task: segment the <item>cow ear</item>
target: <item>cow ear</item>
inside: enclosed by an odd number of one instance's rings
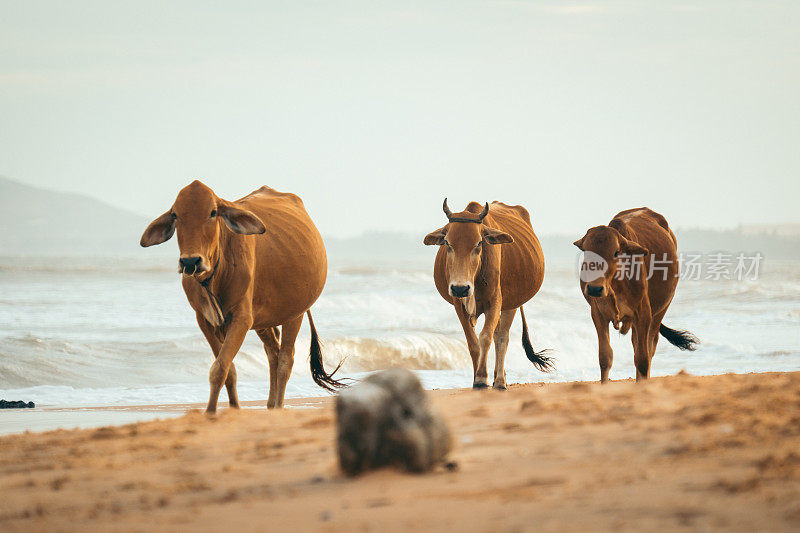
[[[583,246],[583,242],[585,237],[583,237],[579,239],[573,242],[573,243],[579,250],[584,251]]]
[[[483,233],[483,240],[488,243],[493,245],[500,244],[506,244],[514,242],[513,238],[508,234],[499,230],[492,228],[486,228]]]
[[[219,206],[218,210],[218,214],[223,220],[229,229],[235,233],[247,235],[254,234],[262,234],[266,232],[265,224],[252,212],[229,205],[224,204]]]
[[[424,245],[437,245],[441,246],[445,243],[446,231],[446,226],[427,234],[423,241]]]
[[[147,247],[163,243],[171,238],[175,231],[175,218],[170,210],[151,222],[144,232],[140,240],[140,246]]]
[[[648,249],[633,241],[624,238],[620,245],[620,249],[625,253],[629,255],[647,256],[649,253]]]

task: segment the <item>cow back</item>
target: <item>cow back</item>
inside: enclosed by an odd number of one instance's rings
[[[484,222],[490,227],[502,230],[512,236],[514,243],[499,245],[501,250],[500,283],[502,298],[502,310],[517,308],[529,300],[538,292],[543,282],[545,263],[541,245],[532,227],[528,211],[522,206],[512,206],[496,201],[491,204],[489,213]]]
[[[254,323],[253,330],[279,325],[300,315],[316,301],[324,287],[327,274],[327,257],[322,237],[306,211],[302,201],[296,194],[279,192],[268,187],[263,187],[233,203],[256,214],[266,226],[266,233],[252,236],[254,249],[253,304]]]
[[[666,308],[672,300],[678,281],[679,267],[679,261],[677,249],[677,241],[665,218],[660,214],[646,207],[624,210],[617,214],[608,225],[621,233],[624,237],[637,243],[646,248],[649,253],[645,260],[645,266],[646,272],[642,276],[648,276],[651,271],[651,264],[653,274],[647,281],[647,290],[651,308],[654,314]],[[661,269],[666,267],[666,275]]]

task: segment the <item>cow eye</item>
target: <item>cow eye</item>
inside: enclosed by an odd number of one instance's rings
[[[215,209],[213,209],[210,214],[210,218],[214,218],[217,214],[217,210]]]

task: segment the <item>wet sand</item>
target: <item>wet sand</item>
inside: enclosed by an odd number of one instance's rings
[[[78,429],[93,428],[152,420],[173,418],[184,415],[188,410],[205,408],[205,404],[197,403],[176,403],[174,404],[162,404],[106,406],[56,407],[47,406],[30,409],[8,409],[0,410],[0,436],[28,432],[52,431],[58,429]],[[310,408],[322,406],[323,398],[298,398],[287,399],[285,403],[287,408]],[[241,404],[250,409],[267,409],[267,401],[246,401]]]
[[[684,375],[654,379],[644,385],[625,380],[604,386],[592,382],[513,386],[508,392],[439,391],[432,393],[434,404],[444,413],[457,438],[452,458],[458,465],[456,472],[439,469],[428,475],[411,475],[388,469],[348,480],[336,468],[332,400],[321,400],[321,409],[223,411],[216,419],[208,419],[196,410],[178,418],[113,427],[0,437],[0,529],[6,531],[111,529],[124,531],[192,529],[207,530],[375,530],[518,531],[702,529],[796,531],[800,528],[800,372],[696,377]]]

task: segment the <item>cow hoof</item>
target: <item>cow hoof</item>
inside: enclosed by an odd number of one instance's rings
[[[504,391],[508,390],[505,384],[494,384],[493,386],[493,390]]]
[[[476,383],[474,384],[473,385],[473,390],[483,390],[488,388],[488,385],[485,383]]]

